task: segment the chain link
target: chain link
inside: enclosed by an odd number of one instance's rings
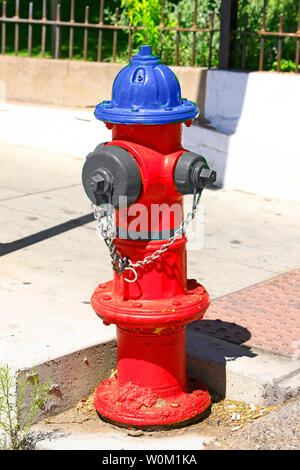
[[[134,279],[129,279],[125,278],[126,281],[134,283],[137,278],[136,269],[140,268],[145,265],[149,264],[160,257],[180,236],[184,235],[189,224],[193,219],[199,207],[199,205],[202,189],[197,192],[195,188],[193,196],[192,210],[188,212],[185,218],[175,232],[173,236],[169,238],[167,243],[163,244],[160,248],[150,255],[141,260],[137,261],[134,263],[126,257],[122,257],[117,251],[114,242],[115,233],[114,226],[113,210],[110,204],[108,208],[104,206],[100,207],[92,203],[93,214],[97,222],[97,227],[107,246],[108,247],[112,265],[114,270],[119,274],[123,273],[126,270],[131,270],[134,274]]]

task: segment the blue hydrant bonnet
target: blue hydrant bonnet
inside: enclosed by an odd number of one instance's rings
[[[95,117],[100,120],[107,122],[121,124],[165,124],[175,122],[181,122],[193,119],[198,115],[199,111],[196,104],[193,102],[181,97],[181,89],[177,77],[169,67],[161,63],[161,60],[156,56],[152,54],[152,49],[150,45],[141,45],[137,55],[133,56],[129,64],[120,71],[114,81],[112,91],[112,99],[103,101],[96,106],[95,111]]]

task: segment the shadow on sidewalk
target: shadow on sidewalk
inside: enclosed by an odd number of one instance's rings
[[[225,398],[229,380],[233,381],[227,375],[226,367],[227,363],[235,360],[240,357],[255,358],[256,354],[242,344],[250,339],[251,335],[249,330],[235,323],[226,322],[221,320],[202,320],[191,323],[187,328],[186,343],[187,341],[187,366],[188,374],[196,376],[206,384],[210,389],[218,394],[221,398]],[[233,383],[230,383],[231,388]]]
[[[0,243],[0,256],[3,256],[15,251],[19,250],[55,236],[65,232],[84,225],[94,220],[94,215],[91,213],[86,215],[70,220],[49,228],[9,243]]]

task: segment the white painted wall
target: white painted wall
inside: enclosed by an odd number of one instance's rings
[[[186,148],[203,154],[211,165],[218,173],[217,183],[221,186],[259,194],[271,198],[286,200],[300,200],[300,144],[299,140],[300,126],[300,77],[294,74],[261,73],[257,72],[249,73],[215,70],[210,70],[207,75],[205,110],[205,116],[214,130],[194,125],[184,131],[184,143]]]

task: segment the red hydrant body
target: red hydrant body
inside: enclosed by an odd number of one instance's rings
[[[115,206],[116,236],[113,243],[120,259],[131,260],[120,269],[114,269],[114,280],[99,285],[92,296],[92,307],[105,324],[115,324],[117,328],[117,374],[101,383],[97,389],[94,399],[95,407],[102,418],[122,426],[134,426],[143,428],[180,426],[197,419],[209,408],[210,399],[206,386],[193,379],[187,380],[186,369],[185,334],[186,324],[201,319],[209,305],[209,296],[205,289],[194,280],[187,280],[186,241],[184,233],[169,242],[183,222],[183,193],[178,190],[182,183],[179,176],[174,183],[174,175],[181,174],[178,168],[179,159],[188,153],[182,146],[182,121],[189,125],[192,119],[183,119],[179,122],[168,122],[160,124],[129,123],[115,122],[103,119],[112,130],[112,141],[103,145],[100,152],[114,152],[116,148],[125,150],[133,160],[140,176],[140,190],[133,204]],[[93,190],[100,179],[93,181]],[[188,164],[187,173],[191,172],[192,166]],[[102,165],[100,173],[104,174]],[[195,159],[194,153],[190,158]]]

